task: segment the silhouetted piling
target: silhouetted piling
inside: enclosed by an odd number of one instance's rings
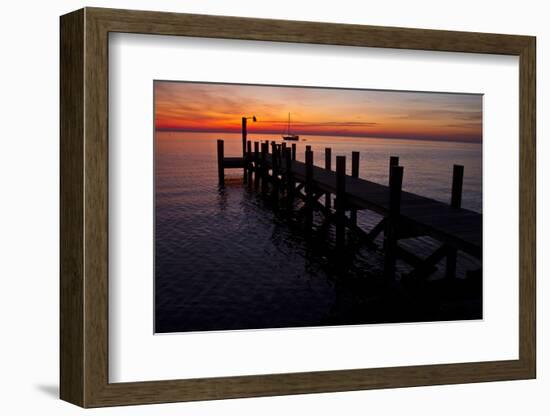
[[[306,229],[310,230],[312,226],[313,222],[313,152],[309,149],[307,149],[305,155],[306,170],[305,181],[305,186],[306,200],[305,204],[306,222]]]
[[[351,175],[354,179],[359,177],[359,169],[360,153],[357,151],[353,151],[352,154],[352,160]],[[353,225],[357,225],[357,209],[351,206],[350,211],[350,221]]]
[[[388,181],[390,176],[391,172],[393,166],[398,166],[399,164],[399,157],[395,156],[390,156],[389,163],[389,170]]]
[[[222,140],[217,140],[217,147],[218,169],[218,174],[219,184],[223,185],[224,183],[224,141]]]
[[[335,202],[336,208],[336,248],[340,251],[345,248],[345,205],[346,183],[346,160],[345,156],[336,156],[336,198]]]
[[[245,156],[246,147],[247,137],[247,119],[246,117],[242,117],[242,151],[243,159]]]
[[[456,209],[461,208],[464,168],[465,166],[459,165],[453,165],[453,177],[452,182],[451,203],[451,207]],[[456,277],[457,250],[453,247],[448,247],[448,253],[446,259],[446,274],[445,274],[447,278],[452,278]]]
[[[292,168],[292,153],[290,148],[284,148],[285,171],[286,193],[287,210],[291,210],[292,209],[294,197],[294,192],[295,182],[293,177]]]
[[[263,196],[267,193],[268,183],[267,185],[268,177],[267,157],[268,149],[268,143],[266,142],[261,144],[261,157],[260,161],[261,179],[261,192]]]
[[[325,148],[325,169],[329,171],[333,170],[332,169],[331,164],[332,166],[332,155],[331,148]],[[331,207],[331,194],[332,193],[328,192],[325,195],[325,208],[330,209]]]
[[[389,207],[389,211],[386,219],[384,241],[384,277],[387,279],[395,279],[395,270],[397,251],[397,241],[399,224],[401,197],[403,174],[403,167],[399,166],[392,166],[390,172],[390,178]]]
[[[251,141],[247,141],[247,148],[246,157],[244,161],[245,170],[246,174],[245,176],[247,183],[251,184],[252,182],[252,171],[253,173],[252,164],[252,145]]]
[[[258,167],[259,163],[259,142],[255,141],[254,144],[254,154],[253,158],[254,164],[254,187],[257,188],[259,184],[259,171]]]
[[[279,155],[279,151],[280,147],[274,142],[272,142],[272,153],[271,157],[272,171],[271,179],[272,185],[272,200],[275,208],[278,204],[279,192],[279,162],[280,160]]]
[[[453,173],[452,188],[451,203],[451,207],[456,208],[461,208],[462,194],[463,182],[464,170],[464,166],[460,165],[453,165]]]

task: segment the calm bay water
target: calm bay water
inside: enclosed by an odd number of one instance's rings
[[[224,138],[226,156],[239,156],[241,151],[241,136],[228,134],[158,132],[156,136],[156,159],[155,300],[155,332],[174,332],[350,324],[391,321],[380,317],[376,309],[366,307],[370,288],[367,276],[376,276],[380,270],[380,256],[367,250],[358,250],[344,280],[333,267],[328,255],[305,240],[299,230],[267,206],[256,194],[242,185],[242,170],[226,170],[226,187],[219,189],[217,181],[216,139]],[[324,166],[324,147],[331,147],[333,157],[346,154],[350,171],[351,151],[361,151],[360,177],[381,183],[387,183],[389,155],[399,156],[401,165],[405,167],[403,186],[405,190],[446,202],[450,201],[450,194],[453,164],[464,164],[463,207],[481,212],[481,144],[423,141],[309,136],[298,143],[298,160],[304,160],[305,145],[312,145],[317,166]],[[280,136],[250,134],[249,140],[279,140]],[[360,218],[360,223],[368,223],[369,218]]]

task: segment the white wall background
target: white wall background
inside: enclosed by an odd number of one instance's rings
[[[2,414],[44,414],[69,415],[84,412],[78,408],[58,400],[58,181],[59,170],[58,123],[59,53],[58,16],[84,6],[95,6],[302,20],[537,35],[538,39],[538,213],[538,343],[538,380],[311,395],[91,410],[87,414],[128,415],[225,415],[336,414],[417,415],[514,414],[546,415],[550,409],[550,362],[545,355],[549,329],[543,330],[548,310],[542,303],[550,299],[549,286],[545,285],[544,276],[549,264],[542,256],[550,235],[550,227],[541,214],[550,208],[549,191],[542,192],[550,171],[542,166],[545,161],[550,163],[550,147],[544,140],[543,120],[550,95],[547,60],[550,55],[550,29],[545,2],[533,0],[513,1],[475,1],[445,2],[429,0],[373,2],[346,0],[333,1],[281,0],[266,2],[239,0],[224,3],[213,0],[173,1],[165,0],[83,1],[54,0],[47,2],[4,2],[0,17],[1,44],[0,85],[0,182],[2,193],[0,205],[0,382],[0,409]]]

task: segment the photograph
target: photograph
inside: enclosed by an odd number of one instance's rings
[[[260,85],[154,80],[154,333],[169,333],[453,321],[483,319],[482,238],[482,169],[483,95],[456,92],[406,91],[277,85]]]

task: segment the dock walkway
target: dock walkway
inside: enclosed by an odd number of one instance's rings
[[[416,232],[432,236],[476,257],[481,257],[482,237],[482,214],[462,208],[454,208],[447,204],[422,196],[402,190],[401,195],[400,217],[405,226],[415,228]],[[345,175],[345,198],[349,205],[361,209],[367,209],[385,216],[390,212],[390,187],[363,179]],[[335,194],[337,188],[336,184],[337,180],[336,173],[313,165],[313,178],[314,186],[322,191]],[[296,179],[303,182],[306,178],[306,163],[294,160],[291,169]],[[283,172],[286,168],[283,161]]]

